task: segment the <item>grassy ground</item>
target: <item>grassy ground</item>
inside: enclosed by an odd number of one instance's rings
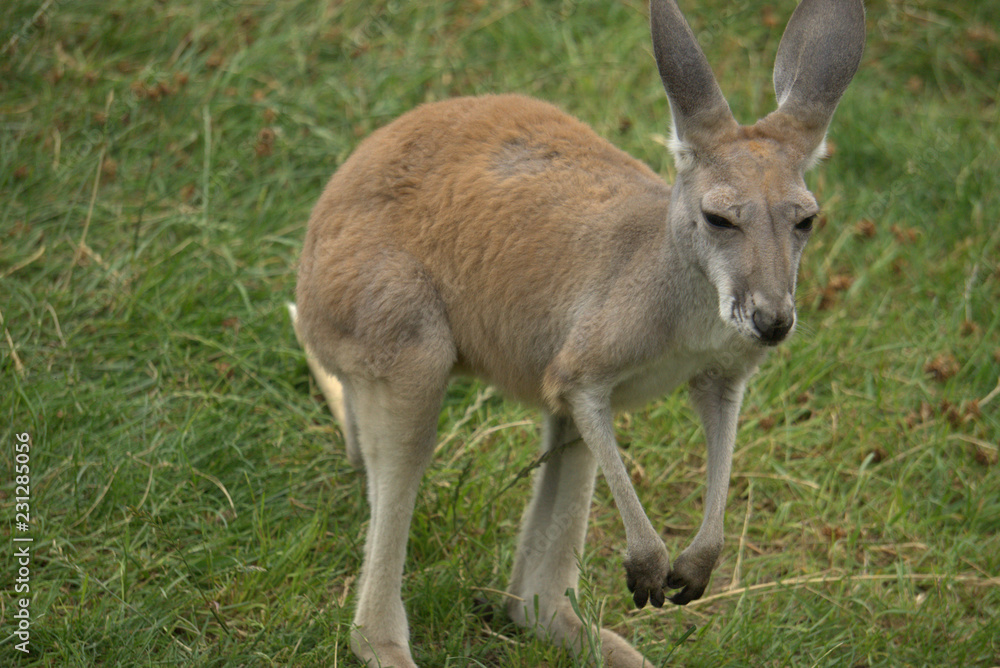
[[[346,644],[366,517],[363,477],[348,467],[339,433],[316,394],[284,313],[307,215],[325,180],[365,134],[417,103],[459,94],[519,91],[556,102],[669,178],[673,169],[663,144],[668,111],[651,56],[644,3],[519,0],[432,2],[17,0],[0,8],[0,435],[3,589],[0,658],[28,665],[351,665]],[[826,212],[804,259],[799,293],[801,328],[768,362],[748,391],[734,463],[726,552],[705,599],[682,609],[631,611],[622,573],[623,530],[604,482],[598,484],[581,598],[583,611],[631,638],[659,665],[1000,666],[1000,395],[1000,135],[998,3],[869,0],[867,55],[831,126],[834,157],[808,177]],[[404,585],[417,660],[426,666],[570,666],[573,659],[512,628],[500,605],[529,477],[518,474],[534,460],[536,415],[467,380],[453,385],[441,417],[441,448],[419,497]],[[618,421],[640,497],[675,555],[698,524],[704,472],[703,437],[682,391]],[[740,120],[747,122],[771,110],[770,69],[782,26],[795,2],[682,2]],[[17,652],[14,537],[30,536],[30,656]],[[30,433],[30,530],[15,525],[16,434]]]

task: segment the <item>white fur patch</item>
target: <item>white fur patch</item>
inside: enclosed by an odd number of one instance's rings
[[[744,310],[744,306],[736,295],[732,282],[723,268],[713,265],[709,270],[709,276],[716,289],[718,297],[719,317],[724,324],[734,329],[742,336],[751,339],[755,337],[752,325],[748,323]]]
[[[670,138],[668,144],[669,149],[673,155],[678,172],[685,172],[689,170],[694,166],[695,160],[695,153],[693,147],[680,139],[677,132],[675,123],[671,128]]]
[[[824,136],[820,143],[809,157],[805,164],[804,171],[810,170],[827,157],[827,148],[826,137]]]

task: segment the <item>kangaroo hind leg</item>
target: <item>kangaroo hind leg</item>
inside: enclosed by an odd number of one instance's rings
[[[330,291],[341,301],[331,304],[312,302],[311,320],[312,332],[305,331],[324,367],[335,367],[351,460],[364,464],[370,517],[358,586],[351,649],[364,665],[416,668],[409,647],[409,631],[402,596],[402,580],[409,530],[420,480],[433,453],[439,412],[456,353],[441,298],[420,264],[407,254],[385,252],[368,259],[365,270],[341,291]],[[339,315],[336,333],[318,329],[328,325],[331,312]],[[339,402],[333,399],[331,408],[337,411]],[[317,374],[323,387],[323,374]]]
[[[369,666],[395,666],[399,668],[411,668],[415,665],[409,651],[409,632],[402,597],[402,578],[409,530],[420,480],[433,452],[438,414],[445,383],[414,396],[383,381],[351,383],[358,426],[359,444],[367,475],[367,490],[371,516],[367,535],[351,642],[352,651]]]
[[[587,629],[573,610],[565,591],[577,588],[579,575],[578,559],[583,552],[597,467],[597,463],[570,418],[549,415],[546,420],[543,436],[543,451],[551,453],[536,475],[533,495],[524,515],[509,591],[512,596],[507,606],[509,615],[519,626],[534,627],[539,634],[570,649],[576,656],[583,658],[588,646],[583,634],[598,631],[604,664],[616,668],[638,668],[650,664],[620,636],[606,629]]]

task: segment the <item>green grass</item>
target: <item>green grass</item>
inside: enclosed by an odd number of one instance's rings
[[[352,665],[346,643],[367,518],[363,477],[348,466],[338,430],[317,396],[282,306],[293,295],[296,260],[308,213],[325,180],[367,133],[420,102],[462,94],[517,91],[554,101],[669,178],[668,107],[653,65],[643,2],[480,0],[461,2],[226,2],[15,0],[0,8],[0,388],[3,598],[0,656],[27,665]],[[830,128],[835,155],[808,178],[826,213],[803,259],[799,295],[801,329],[764,367],[747,393],[734,463],[724,557],[703,603],[632,612],[622,570],[623,529],[603,480],[595,498],[580,609],[633,640],[658,666],[1000,666],[1000,395],[1000,143],[998,3],[870,0],[867,55]],[[423,666],[570,666],[572,658],[511,627],[501,601],[529,481],[515,479],[536,455],[536,415],[466,380],[452,386],[440,422],[442,447],[419,495],[404,586],[416,657]],[[676,555],[701,519],[704,438],[682,391],[619,420],[620,437],[648,514]],[[771,110],[770,67],[792,0],[773,2],[774,29],[762,2],[682,2],[741,122]],[[31,433],[31,656],[14,650],[15,433]]]

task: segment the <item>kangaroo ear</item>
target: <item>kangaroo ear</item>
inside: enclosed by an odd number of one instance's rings
[[[794,12],[786,28],[778,48],[774,72],[774,85],[778,103],[778,112],[794,118],[804,135],[805,150],[811,152],[821,144],[830,121],[839,101],[859,66],[865,43],[865,14],[862,0],[802,0]]]
[[[651,0],[650,17],[653,48],[658,69],[669,99],[673,118],[674,144],[675,157],[680,158],[679,151],[693,149],[696,153],[698,144],[712,135],[737,124],[720,89],[710,66],[693,33],[674,0]]]

